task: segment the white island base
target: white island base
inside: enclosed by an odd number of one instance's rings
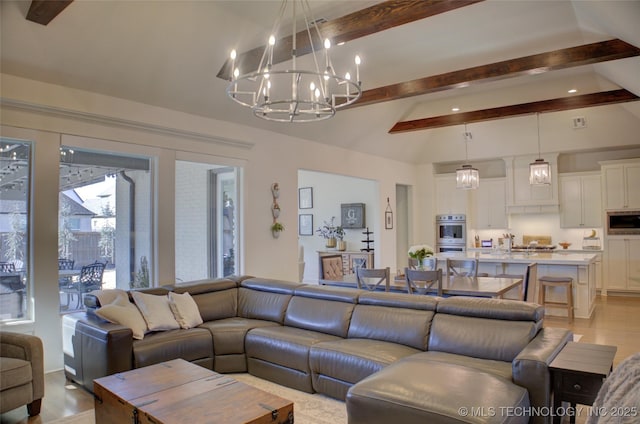
[[[524,274],[527,264],[537,262],[537,277],[546,276],[571,277],[573,280],[574,318],[590,318],[594,310],[596,291],[596,263],[597,255],[588,253],[568,253],[562,252],[546,253],[500,253],[468,252],[466,253],[450,253],[436,255],[443,268],[447,257],[466,258],[477,258],[479,262],[479,272],[494,275],[503,273],[514,274]],[[564,301],[566,297],[564,288],[547,288],[546,298],[550,301]],[[547,307],[546,314],[550,316],[567,317],[566,309]],[[529,282],[529,291],[533,290],[533,298],[536,303],[539,298],[539,282]]]

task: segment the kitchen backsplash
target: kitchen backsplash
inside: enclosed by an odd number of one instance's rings
[[[469,241],[468,247],[473,247],[476,234],[480,240],[487,240],[493,238],[494,245],[497,245],[499,238],[502,238],[504,233],[510,233],[514,235],[514,244],[519,245],[523,243],[522,239],[523,235],[538,235],[551,236],[553,245],[558,245],[557,249],[563,249],[557,244],[561,242],[568,242],[572,245],[567,249],[574,250],[578,250],[582,249],[583,243],[583,238],[591,235],[593,229],[596,233],[596,237],[600,237],[600,244],[602,247],[603,237],[603,228],[591,227],[582,229],[574,228],[561,228],[559,214],[519,214],[509,216],[510,228],[500,229],[489,229],[476,230],[470,226],[467,230],[467,237]]]

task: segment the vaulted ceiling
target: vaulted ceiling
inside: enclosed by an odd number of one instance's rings
[[[434,153],[434,145],[424,148],[435,128],[530,114],[616,103],[640,120],[640,48],[640,1],[517,1],[467,0],[445,1],[311,1],[314,17],[323,19],[322,34],[345,44],[332,49],[335,68],[347,68],[356,52],[364,59],[361,71],[364,92],[362,99],[348,110],[341,111],[331,120],[308,124],[285,124],[262,121],[224,96],[229,67],[226,61],[231,48],[247,53],[262,45],[276,15],[279,1],[213,1],[91,2],[78,0],[54,2],[2,1],[2,72],[100,93],[339,146],[410,162],[424,162],[425,152]],[[569,88],[578,89],[576,94],[567,94]]]

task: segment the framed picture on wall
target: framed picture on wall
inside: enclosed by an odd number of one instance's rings
[[[299,214],[299,235],[308,236],[313,235],[313,214]]]
[[[313,191],[312,187],[304,187],[299,189],[299,209],[308,209],[313,208]]]
[[[385,214],[385,229],[393,229],[393,213],[390,211],[386,211]]]
[[[365,227],[365,203],[351,203],[349,204],[341,204],[341,227],[348,229],[356,229]]]

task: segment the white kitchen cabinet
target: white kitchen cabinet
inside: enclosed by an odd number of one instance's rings
[[[566,228],[602,227],[601,177],[600,173],[583,173],[581,174],[564,174],[559,176],[560,218],[560,227]]]
[[[477,190],[472,193],[474,208],[473,224],[476,229],[508,229],[506,209],[506,178],[482,179]]]
[[[608,238],[606,242],[605,256],[606,274],[605,295],[607,290],[614,291],[623,291],[640,292],[640,237],[636,238],[617,238]]]
[[[604,208],[607,210],[636,209],[640,208],[640,160],[634,160],[606,161],[600,162],[604,184],[604,193],[603,197],[604,203]]]
[[[467,198],[469,190],[459,189],[456,188],[456,181],[455,174],[441,174],[435,176],[436,192],[436,214],[467,214]]]
[[[550,185],[530,185],[529,180],[529,164],[535,161],[539,157],[535,156],[526,156],[510,157],[504,158],[507,181],[507,210],[511,213],[549,213],[558,212],[559,207],[557,163],[558,153],[544,153],[544,159],[550,164],[552,181]]]

